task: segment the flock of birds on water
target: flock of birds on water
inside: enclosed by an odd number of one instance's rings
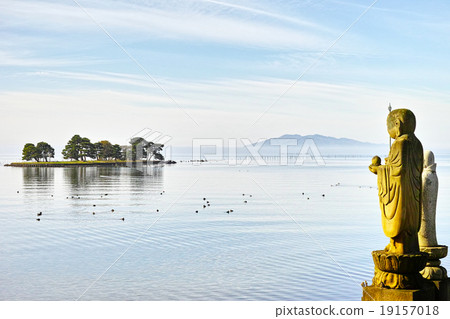
[[[211,206],[211,202],[205,197],[203,197],[202,206],[203,210]],[[242,195],[244,199],[243,198],[243,203],[246,205],[253,196],[252,194],[247,194],[243,193]],[[67,196],[66,199],[81,199],[81,196],[77,195],[73,195],[75,196]],[[43,214],[42,210],[36,214],[38,215],[37,216],[36,221],[40,221]],[[300,194],[303,196],[307,196],[305,200],[310,200],[310,196],[309,198],[304,191]],[[223,213],[229,214],[234,212],[233,208],[228,210]],[[341,186],[341,183],[338,183],[330,185],[332,187],[336,187]],[[110,194],[106,193],[105,194],[100,196],[100,198],[106,197]],[[164,196],[165,192],[165,191],[164,190],[159,194]],[[125,220],[124,216],[118,220],[124,221],[126,221]],[[156,209],[155,213],[159,213],[161,211],[158,209]],[[115,213],[115,209],[111,209],[111,213]],[[321,197],[324,198],[326,194],[321,194]],[[200,210],[195,210],[195,213],[198,214]],[[92,214],[92,215],[96,215],[96,214],[95,210]],[[96,203],[91,206],[96,207]],[[360,189],[363,186],[359,186]],[[17,191],[18,194],[21,191]],[[53,194],[49,196],[53,197]]]

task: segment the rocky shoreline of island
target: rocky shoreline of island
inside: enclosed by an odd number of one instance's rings
[[[138,165],[153,165],[172,164],[176,164],[176,161],[171,160],[157,161],[134,161],[119,160],[115,161],[72,161],[38,162],[15,162],[3,165],[9,167],[123,167],[127,166],[132,167]]]

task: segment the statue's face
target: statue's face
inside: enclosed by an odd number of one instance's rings
[[[390,137],[394,139],[397,138],[398,132],[399,132],[398,125],[396,124],[400,123],[393,118],[394,117],[389,116],[387,120],[387,129],[390,136]]]
[[[396,139],[397,135],[396,131],[397,133],[397,131],[395,127],[396,126],[389,128],[388,127],[388,132],[390,136],[392,139]]]

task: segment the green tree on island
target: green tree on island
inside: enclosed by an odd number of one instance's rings
[[[48,162],[49,158],[53,158],[55,153],[55,152],[54,148],[49,145],[48,143],[44,142],[39,142],[36,146],[36,148],[39,154],[39,157],[44,159],[45,162]]]
[[[122,148],[119,144],[115,144],[113,145],[112,146],[112,157],[117,160],[123,160],[124,158],[124,156]]]
[[[100,154],[100,158],[106,160],[108,160],[112,158],[113,148],[112,144],[109,141],[105,140],[104,140],[99,142],[102,146]]]
[[[32,143],[26,143],[23,149],[22,155],[22,159],[27,161],[36,160],[38,163],[40,160],[40,158],[38,150],[34,144]]]
[[[100,142],[98,142],[93,144],[93,148],[94,150],[95,156],[94,158],[98,160],[100,160],[102,159],[101,155],[103,147],[102,143]]]
[[[62,154],[66,160],[67,159],[79,160],[80,156],[81,146],[81,137],[78,135],[74,135],[69,141],[66,145],[64,149],[62,150]]]
[[[91,143],[89,139],[85,137],[83,138],[78,135],[74,135],[68,142],[62,152],[65,159],[70,159],[78,161],[79,160],[86,161],[87,157],[95,158],[96,157],[94,144]]]
[[[122,160],[124,156],[123,157],[122,149],[119,144],[112,145],[109,141],[105,140],[95,143],[91,143],[90,139],[83,137],[79,135],[74,135],[68,142],[62,152],[65,159],[68,159],[86,161],[88,157],[94,159],[101,161],[116,160]]]
[[[143,159],[150,161],[153,159],[160,161],[164,160],[164,156],[160,153],[165,145],[161,144],[157,144],[153,142],[147,142],[144,138],[140,137],[135,137],[130,140],[131,148],[132,160],[136,160]]]
[[[33,160],[33,159],[38,162],[42,159],[46,162],[48,162],[49,158],[53,158],[54,156],[54,148],[49,145],[48,143],[44,142],[39,142],[36,146],[32,143],[28,143],[24,146],[22,154],[22,159],[28,161]]]
[[[82,161],[86,161],[87,159],[87,157],[94,158],[96,157],[94,145],[93,142],[92,144],[89,138],[84,137],[84,138],[81,139],[81,145],[80,154]]]
[[[163,144],[156,144],[154,143],[152,147],[149,149],[152,150],[148,153],[152,155],[147,159],[149,160],[153,159],[152,158],[159,161],[163,161],[164,160],[164,156],[160,153],[162,150],[164,146]]]
[[[99,160],[122,160],[123,158],[122,148],[117,144],[112,144],[108,141],[107,140],[103,140],[94,144],[95,153],[95,157]]]

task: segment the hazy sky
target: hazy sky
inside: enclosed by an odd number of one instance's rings
[[[1,124],[0,146],[5,150],[14,145],[20,151],[25,143],[44,140],[55,146],[63,145],[76,133],[95,141],[106,139],[124,145],[132,134],[147,127],[173,137],[172,145],[190,145],[192,138],[248,138],[252,140],[289,134],[321,134],[386,144],[388,136],[385,127],[388,102],[394,107],[408,107],[414,111],[418,120],[417,134],[426,148],[446,148],[449,134],[450,80],[450,1],[355,1],[225,0],[97,1],[93,0],[19,1],[0,0],[0,112]]]

